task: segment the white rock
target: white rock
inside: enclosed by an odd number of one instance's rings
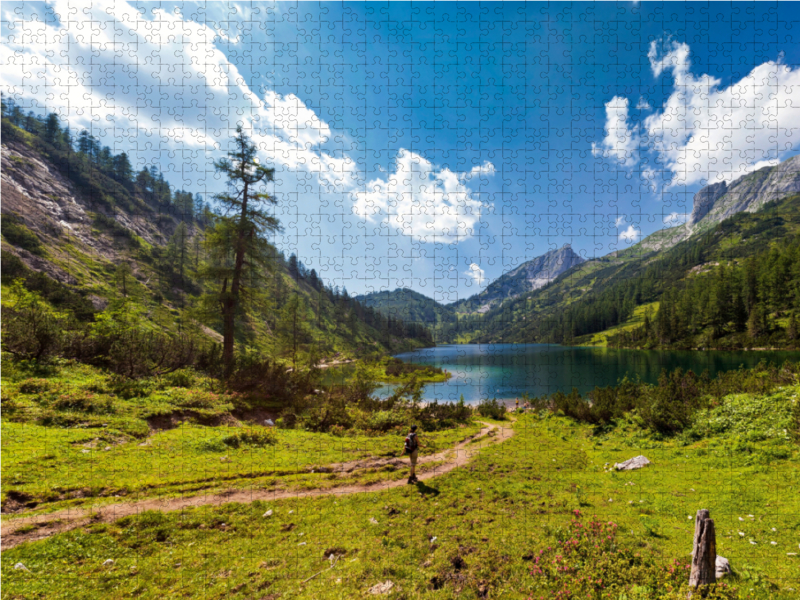
[[[640,455],[621,463],[614,463],[614,469],[619,470],[631,470],[638,469],[651,464],[651,463],[647,458],[642,455]]]
[[[271,509],[269,510],[267,510],[263,515],[263,517],[268,517],[272,516],[273,512],[273,510]]]
[[[15,564],[14,569],[17,570],[22,570],[29,571],[29,570],[23,563],[19,562]]]
[[[725,558],[717,554],[715,565],[716,578],[720,579],[732,573],[732,570],[729,561]]]
[[[272,419],[266,419],[265,422],[266,425],[270,427],[273,427],[274,425],[274,421],[273,423]]]
[[[112,559],[108,559],[104,561],[103,564],[105,566],[113,565],[115,561]]]
[[[370,523],[374,524],[372,525],[377,525],[378,523],[378,521],[373,517],[370,518]]]
[[[394,586],[394,582],[388,580],[386,581],[375,585],[369,589],[369,593],[376,595],[380,595],[389,593]]]

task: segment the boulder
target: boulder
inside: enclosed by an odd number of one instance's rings
[[[640,455],[621,463],[614,463],[614,469],[624,471],[632,470],[641,468],[651,464],[651,463],[647,458],[642,455]]]
[[[717,554],[715,564],[715,575],[717,580],[733,573],[729,563],[728,559],[725,558]]]

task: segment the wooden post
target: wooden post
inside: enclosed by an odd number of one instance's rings
[[[704,585],[716,583],[716,546],[714,521],[710,517],[708,509],[702,509],[697,512],[696,517],[693,550],[693,554],[689,584],[693,588]]]

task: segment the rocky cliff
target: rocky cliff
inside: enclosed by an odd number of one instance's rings
[[[546,285],[568,270],[584,262],[584,259],[574,252],[568,243],[561,248],[549,251],[545,254],[524,263],[492,282],[485,290],[456,306],[456,310],[460,312],[486,312],[504,300],[538,289]]]

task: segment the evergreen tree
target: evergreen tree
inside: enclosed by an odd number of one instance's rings
[[[796,340],[798,336],[797,324],[794,312],[790,313],[789,322],[787,328],[786,335],[789,340]]]
[[[274,253],[266,236],[280,229],[279,220],[266,212],[265,207],[276,204],[275,198],[266,193],[257,191],[258,186],[273,181],[274,170],[260,165],[257,158],[257,149],[239,126],[233,141],[233,148],[225,158],[215,162],[215,169],[228,178],[229,192],[219,194],[214,197],[223,209],[223,215],[217,217],[213,229],[206,234],[206,245],[210,260],[205,271],[207,279],[219,284],[219,290],[215,295],[221,311],[223,330],[223,360],[225,377],[230,377],[233,367],[234,353],[235,319],[243,297],[271,267],[270,258]]]

